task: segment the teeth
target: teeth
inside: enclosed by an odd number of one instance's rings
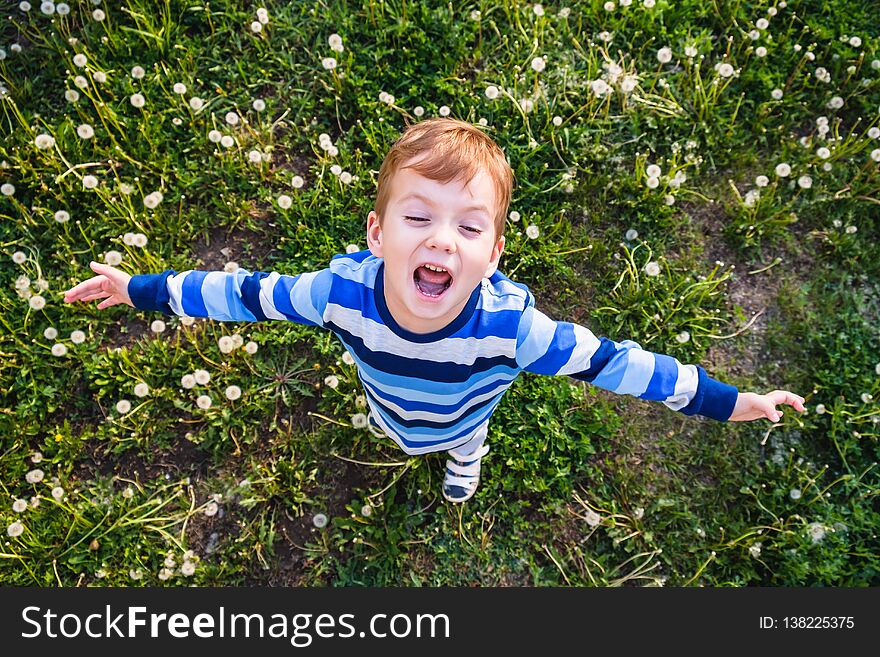
[[[434,266],[429,264],[425,264],[424,267],[430,270],[438,272],[445,272],[448,271],[444,269],[439,267]]]

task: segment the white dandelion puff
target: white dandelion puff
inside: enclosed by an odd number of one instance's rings
[[[55,139],[51,136],[47,134],[41,134],[36,136],[34,142],[37,148],[43,150],[51,148],[55,143]]]
[[[39,483],[43,480],[44,476],[43,470],[39,469],[34,469],[25,474],[25,478],[27,483],[34,484]]]
[[[226,354],[230,354],[235,348],[235,342],[233,342],[232,338],[227,335],[223,335],[217,342],[217,346],[220,350],[220,353]]]

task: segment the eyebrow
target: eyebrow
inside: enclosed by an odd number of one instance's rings
[[[428,198],[416,192],[412,192],[405,195],[398,201],[401,202],[411,199],[418,199],[434,207],[434,203]],[[489,211],[484,204],[473,204],[462,209],[466,212],[473,210],[481,211],[487,216],[491,216]]]

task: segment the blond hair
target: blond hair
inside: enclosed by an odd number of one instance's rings
[[[514,174],[501,148],[488,136],[471,124],[460,120],[447,118],[432,118],[407,127],[385,156],[379,171],[375,209],[380,225],[389,200],[391,179],[400,168],[408,168],[429,179],[444,183],[459,179],[466,186],[483,168],[494,182],[496,201],[494,221],[495,239],[499,239],[504,233],[507,211],[511,198],[514,179]],[[417,163],[403,164],[417,158]]]

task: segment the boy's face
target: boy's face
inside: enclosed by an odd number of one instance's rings
[[[445,327],[460,314],[476,286],[495,272],[504,247],[504,237],[494,240],[495,193],[492,179],[483,169],[465,186],[459,181],[443,183],[426,178],[407,168],[401,168],[392,178],[388,203],[381,228],[375,210],[369,213],[367,227],[367,243],[373,255],[384,259],[384,279],[385,301],[394,319],[405,329],[415,333],[430,333]],[[427,271],[425,263],[445,269],[447,273]]]

